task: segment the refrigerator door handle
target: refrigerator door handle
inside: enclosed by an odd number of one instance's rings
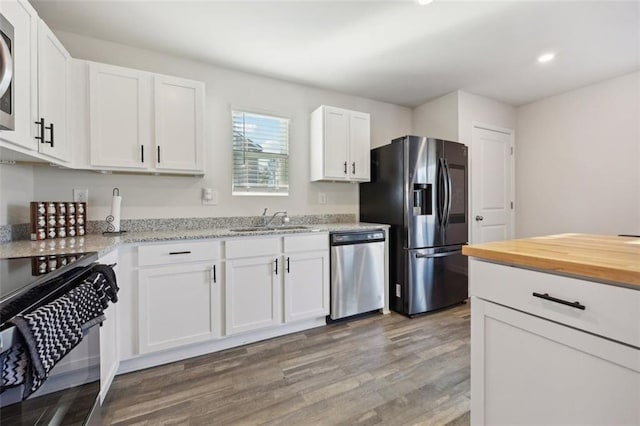
[[[453,250],[455,251],[450,251],[438,253],[426,254],[425,254],[418,253],[414,256],[419,259],[422,258],[436,258],[449,256],[462,253],[461,252],[461,250]]]
[[[450,171],[448,162],[445,158],[444,163],[446,179],[445,181],[447,188],[446,193],[446,197],[447,201],[446,205],[445,222],[445,226],[447,226],[449,222],[451,210],[452,200],[452,183]]]
[[[439,159],[439,165],[437,173],[437,181],[438,179],[437,192],[438,214],[441,228],[445,227],[444,226],[445,214],[445,209],[446,201],[444,198],[445,191],[444,162],[442,158]]]

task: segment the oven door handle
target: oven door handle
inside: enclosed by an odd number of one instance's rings
[[[10,50],[3,37],[0,36],[0,64],[2,64],[2,68],[0,70],[0,96],[3,96],[8,89],[10,85],[12,79],[13,73],[13,62]]]

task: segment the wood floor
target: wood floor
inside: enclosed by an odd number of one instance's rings
[[[470,330],[468,305],[462,305],[445,311],[410,319],[394,313],[333,324],[323,327],[116,377],[104,408],[105,424],[122,425],[374,425],[468,425],[470,388],[469,347]]]

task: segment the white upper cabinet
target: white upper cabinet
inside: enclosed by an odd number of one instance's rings
[[[150,74],[135,70],[98,63],[89,63],[89,94],[90,160],[91,166],[136,169],[146,169],[153,163],[151,131],[151,107],[152,99]]]
[[[67,126],[68,122],[67,105],[68,63],[70,55],[28,2],[20,0],[2,0],[2,12],[5,17],[14,27],[14,80],[13,78],[15,131],[0,131],[0,146],[42,160],[68,165],[70,157]]]
[[[87,61],[89,69],[89,124],[90,146],[89,164],[77,164],[77,168],[86,168],[140,172],[201,174],[204,170],[203,114],[204,108],[204,83],[132,69]],[[86,143],[80,136],[76,143]]]
[[[14,77],[12,82],[14,93],[14,110],[15,124],[14,131],[0,131],[0,142],[5,141],[30,151],[38,151],[38,146],[34,132],[34,124],[37,114],[37,36],[38,20],[37,13],[28,2],[12,0],[2,0],[2,14],[14,26],[14,42],[12,51],[16,52],[14,59]]]
[[[311,155],[310,166],[312,181],[342,181],[365,182],[370,180],[370,114],[328,106],[321,106],[311,114],[311,133],[310,137],[311,145],[310,151]]]
[[[39,152],[62,161],[69,161],[69,146],[67,136],[67,66],[70,56],[68,52],[43,21],[39,19],[38,30],[38,116],[40,121],[37,125],[37,136],[42,138],[39,142]]]
[[[203,124],[204,96],[204,84],[200,82],[167,76],[157,75],[154,78],[155,112],[156,168],[161,170],[182,171],[203,171]]]

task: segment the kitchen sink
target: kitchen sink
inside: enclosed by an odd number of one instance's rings
[[[268,232],[286,230],[296,230],[307,229],[307,226],[295,225],[282,225],[280,226],[271,226],[267,227],[263,226],[255,227],[249,227],[231,228],[230,231],[235,232]]]

